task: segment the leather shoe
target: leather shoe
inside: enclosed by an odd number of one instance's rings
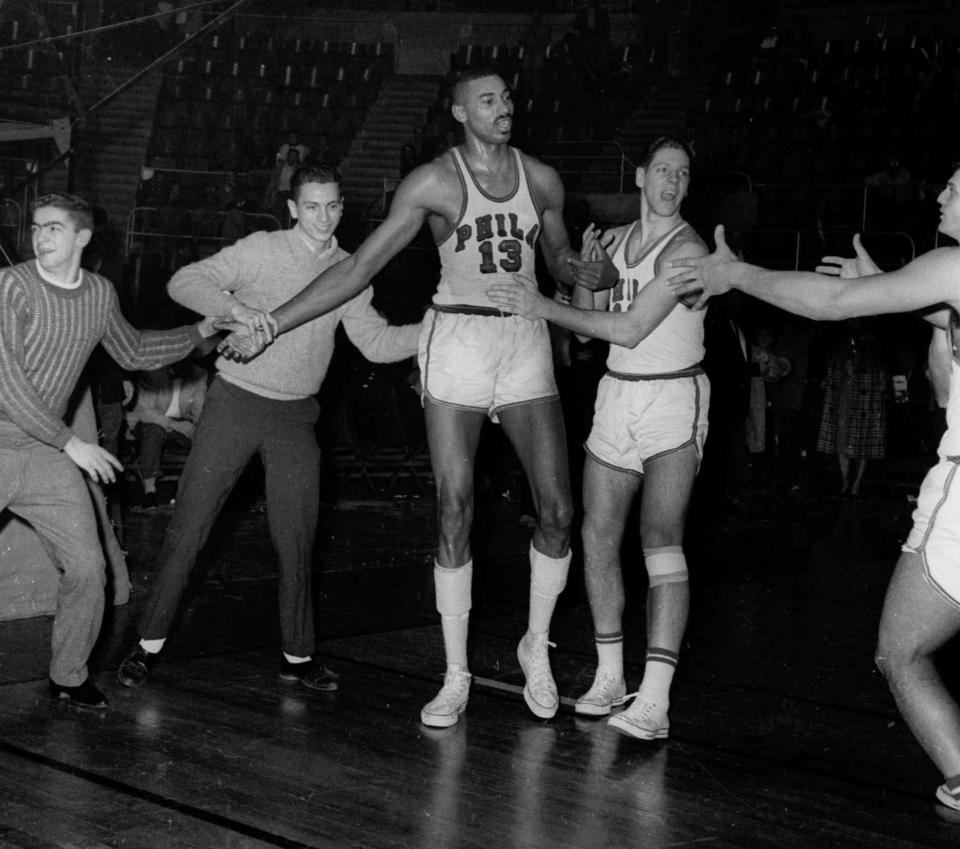
[[[49,689],[51,697],[59,699],[68,699],[71,706],[81,709],[90,710],[103,710],[107,708],[109,702],[91,681],[89,677],[79,686],[67,686],[58,684],[51,679],[49,681]]]

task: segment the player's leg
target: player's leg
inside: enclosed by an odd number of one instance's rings
[[[937,792],[939,800],[960,811],[960,709],[941,680],[933,660],[934,653],[960,631],[960,608],[946,600],[924,576],[922,554],[905,551],[901,556],[888,587],[880,624],[876,663],[886,679],[900,711],[915,737],[940,770],[947,782]]]
[[[469,693],[470,677],[467,654],[467,639],[471,604],[472,562],[469,540],[474,508],[474,461],[485,414],[476,410],[466,410],[435,402],[427,398],[424,405],[428,443],[437,491],[439,539],[434,571],[437,610],[440,614],[446,661],[445,682],[437,696],[422,709],[421,722],[436,727],[446,727],[455,724],[466,706]]]
[[[497,413],[505,433],[516,451],[528,480],[537,514],[537,523],[533,537],[534,548],[551,558],[563,558],[569,551],[570,531],[573,513],[565,427],[559,399],[549,399],[502,409]]]
[[[635,700],[625,712],[610,723],[642,739],[656,739],[668,736],[668,715],[670,690],[689,613],[690,599],[687,566],[682,546],[685,518],[699,462],[697,447],[692,444],[678,451],[658,456],[645,463],[644,490],[641,507],[641,537],[649,580],[647,599],[647,644],[644,677]]]
[[[528,479],[537,515],[537,523],[530,549],[531,568],[528,628],[518,647],[518,657],[526,678],[524,694],[528,706],[540,718],[551,718],[559,707],[559,699],[549,663],[548,651],[550,626],[557,599],[565,586],[571,558],[569,543],[572,508],[566,438],[560,402],[556,398],[503,408],[499,413],[500,421],[520,460]]]
[[[191,450],[179,480],[175,510],[164,537],[158,559],[158,568],[139,624],[140,642],[128,652],[118,670],[118,679],[127,686],[140,686],[147,680],[153,660],[160,651],[176,616],[180,601],[199,553],[203,547],[226,500],[259,444],[260,428],[256,410],[248,402],[250,394],[218,379],[211,386]]]
[[[578,714],[592,716],[608,715],[612,707],[622,704],[627,699],[623,662],[623,642],[622,621],[625,599],[621,560],[621,547],[628,515],[642,480],[639,474],[609,467],[588,454],[585,460],[583,479],[584,516],[582,526],[585,581],[593,622],[598,664],[592,687],[577,701],[575,709]]]

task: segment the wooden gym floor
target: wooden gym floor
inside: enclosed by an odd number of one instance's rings
[[[0,847],[201,847],[504,848],[681,847],[955,847],[960,844],[960,816],[936,807],[933,792],[940,778],[907,732],[871,660],[884,589],[911,514],[905,492],[890,486],[875,497],[846,502],[817,491],[746,494],[734,516],[690,521],[693,613],[673,695],[671,739],[653,745],[622,737],[601,722],[576,719],[571,705],[592,680],[594,657],[588,609],[576,564],[554,620],[552,661],[564,704],[554,721],[538,721],[525,708],[514,647],[525,626],[528,536],[517,501],[494,491],[477,503],[471,661],[476,684],[460,725],[439,732],[419,725],[419,710],[438,688],[443,667],[431,575],[435,523],[433,499],[415,492],[377,502],[342,499],[324,509],[318,541],[315,590],[322,657],[342,674],[339,693],[317,694],[279,680],[275,566],[262,503],[256,495],[232,499],[205,554],[187,605],[149,684],[138,690],[125,689],[115,678],[116,665],[132,641],[170,508],[151,515],[126,514],[125,533],[135,591],[129,604],[110,611],[91,667],[111,703],[103,716],[77,712],[45,695],[50,617],[0,623]],[[626,650],[631,686],[642,673],[644,573],[634,560],[628,571],[631,593]],[[958,652],[945,651],[945,667],[957,667]]]

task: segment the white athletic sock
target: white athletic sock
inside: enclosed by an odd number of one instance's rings
[[[598,668],[606,671],[612,675],[621,679],[624,677],[623,668],[623,635],[621,630],[613,633],[605,634],[595,633],[595,643],[598,660]]]
[[[152,476],[150,477],[144,477],[142,481],[144,494],[148,494],[156,492],[156,477]]]
[[[652,647],[647,649],[644,677],[638,693],[641,698],[665,707],[669,705],[669,694],[676,667],[678,656],[676,652],[660,648]]]
[[[160,638],[158,639],[150,639],[152,640],[141,639],[139,643],[140,647],[146,652],[155,654],[161,651],[165,643],[165,638]]]
[[[301,657],[290,655],[284,652],[283,656],[289,663],[296,664],[311,662],[312,657]]]
[[[452,569],[445,569],[436,564],[434,571],[437,610],[441,615],[441,624],[447,668],[455,667],[466,671],[468,667],[467,647],[472,584],[472,559],[462,566]]]
[[[529,553],[531,570],[528,629],[531,634],[541,634],[548,633],[558,597],[565,587],[572,555],[571,551],[559,558],[549,557],[536,550],[531,542]]]

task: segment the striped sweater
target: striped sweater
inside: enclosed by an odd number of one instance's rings
[[[48,283],[38,274],[35,259],[0,271],[0,449],[25,447],[38,441],[62,449],[74,434],[63,422],[69,399],[93,349],[101,341],[109,354],[126,370],[154,369],[184,358],[202,339],[194,325],[167,331],[137,331],[122,316],[114,288],[107,279],[83,270],[80,286],[67,290]]]

